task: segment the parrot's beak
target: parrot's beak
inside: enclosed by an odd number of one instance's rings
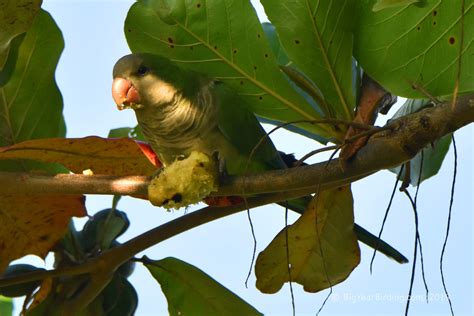
[[[133,85],[131,81],[123,78],[118,77],[113,80],[112,87],[112,95],[118,109],[121,110],[129,108],[135,109],[140,108],[140,99],[139,94],[137,90]]]

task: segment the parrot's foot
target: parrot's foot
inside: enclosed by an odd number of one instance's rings
[[[218,183],[223,183],[228,176],[228,174],[226,166],[225,158],[218,153],[220,152],[214,152],[213,155],[214,160],[217,162],[218,168]]]
[[[152,178],[156,178],[160,175],[163,170],[163,167],[159,167],[161,168],[156,169],[151,176]]]
[[[157,206],[162,206],[168,209],[174,208],[175,209],[192,204],[200,202],[212,192],[217,191],[218,185],[218,168],[216,160],[203,153],[194,151],[188,158],[176,161],[162,170],[158,177],[153,178],[148,188],[148,196],[151,203]]]

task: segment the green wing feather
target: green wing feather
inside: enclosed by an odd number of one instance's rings
[[[222,83],[216,82],[214,88],[214,92],[219,103],[218,124],[220,130],[224,136],[237,150],[240,157],[225,157],[227,166],[230,170],[237,169],[234,174],[249,172],[254,172],[272,169],[281,169],[286,167],[274,145],[255,116],[249,109],[244,100],[233,91]],[[232,166],[238,166],[233,169]]]
[[[245,165],[247,160],[254,149],[263,137],[265,138],[254,152],[252,161],[248,166],[247,171],[262,171],[272,169],[281,169],[286,167],[270,138],[266,137],[266,133],[255,116],[249,109],[241,98],[223,84],[216,83],[215,88],[216,96],[220,103],[220,110],[218,118],[218,125],[221,131],[230,143],[237,147],[240,157],[229,157],[225,159],[228,167],[234,165],[240,166]],[[376,248],[382,253],[400,263],[405,263],[409,261],[399,252],[387,243],[373,235],[359,225],[354,224],[354,230],[359,240],[372,248]],[[303,197],[303,198],[287,201],[286,206],[293,210],[302,214],[309,202],[310,197]],[[245,169],[238,172],[232,172],[235,174],[244,173]]]

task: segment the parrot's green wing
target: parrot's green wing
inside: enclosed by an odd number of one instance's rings
[[[228,168],[231,174],[240,174],[248,172],[253,172],[276,169],[281,169],[286,167],[274,145],[255,116],[249,109],[244,100],[224,84],[219,82],[215,82],[214,89],[215,96],[219,103],[218,122],[218,127],[226,139],[237,149],[240,157],[224,157]]]
[[[227,139],[229,143],[234,145],[238,149],[239,157],[225,157],[227,166],[233,171],[232,174],[240,174],[246,171],[251,172],[287,168],[270,138],[266,137],[266,133],[255,116],[249,109],[244,102],[239,96],[224,85],[217,82],[214,88],[215,95],[219,101],[220,109],[218,119],[218,125],[222,133]],[[377,249],[384,254],[400,263],[405,263],[409,261],[399,252],[387,243],[379,239],[357,224],[354,224],[354,230],[359,240],[371,247]],[[307,205],[311,197],[303,197],[303,198],[287,201],[284,205],[301,214],[305,211]],[[247,170],[237,170],[243,166],[246,166],[247,160],[253,150],[253,156]],[[256,150],[253,149],[257,146],[261,139],[263,139]]]

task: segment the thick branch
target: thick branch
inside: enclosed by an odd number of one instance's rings
[[[433,107],[424,109],[416,113],[389,122],[390,129],[379,133],[371,137],[367,145],[361,149],[351,162],[347,163],[343,170],[337,159],[312,165],[282,170],[277,170],[253,175],[232,177],[221,186],[215,196],[240,195],[244,192],[249,195],[296,190],[304,195],[315,191],[320,184],[322,188],[346,184],[360,179],[380,170],[396,166],[410,159],[423,148],[441,137],[458,129],[474,121],[474,94],[458,97],[456,106],[453,110],[449,102]],[[68,175],[44,176],[28,174],[0,172],[0,194],[59,194],[110,194],[133,195],[146,195],[149,178],[145,177],[124,177],[102,176]]]
[[[59,174],[52,176],[47,176],[24,173],[0,172],[0,194],[100,194],[133,195],[146,195],[150,178],[143,176],[128,176],[124,177],[114,176],[73,174]]]
[[[284,191],[290,188],[297,189],[309,192],[314,192],[318,185],[330,185],[334,183],[342,184],[352,182],[383,169],[387,169],[401,164],[411,159],[423,148],[445,135],[451,133],[464,126],[474,122],[474,94],[459,97],[456,106],[453,110],[449,102],[433,107],[424,109],[418,112],[392,121],[387,124],[393,128],[385,131],[371,137],[369,141],[346,166],[342,169],[338,159],[326,162],[284,170],[272,171],[254,175],[234,177],[220,187],[218,195],[230,195],[242,192],[253,194]]]

